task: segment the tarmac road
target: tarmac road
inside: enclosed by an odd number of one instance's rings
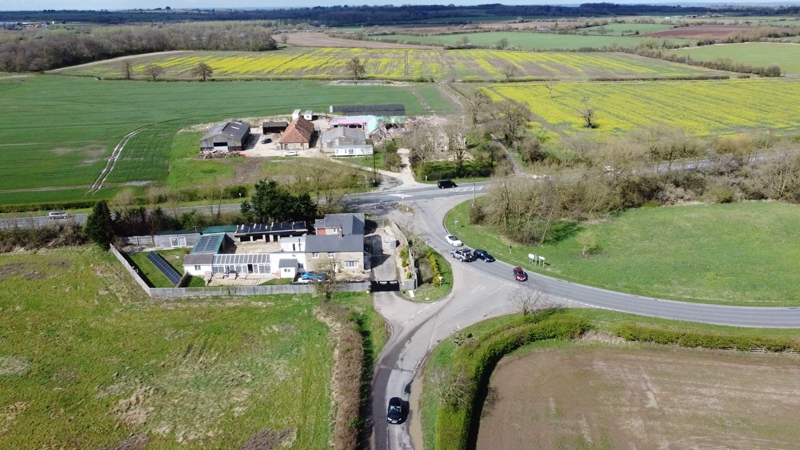
[[[390,426],[386,421],[386,406],[390,397],[398,396],[407,400],[411,397],[412,382],[431,349],[440,341],[455,331],[487,319],[515,312],[515,308],[507,301],[508,294],[520,287],[535,285],[547,293],[554,302],[568,307],[594,307],[655,317],[733,326],[769,328],[800,328],[800,307],[739,307],[699,304],[644,297],[600,289],[564,281],[531,272],[526,282],[515,282],[511,272],[516,262],[497,261],[490,264],[480,260],[467,263],[452,260],[454,287],[449,297],[435,303],[418,303],[405,300],[392,293],[379,293],[374,298],[375,308],[391,323],[393,334],[378,361],[373,381],[372,402],[372,449],[421,449],[420,440],[411,429],[417,413],[413,404],[407,423]],[[415,233],[428,237],[430,245],[443,255],[448,255],[452,247],[444,239],[446,232],[443,223],[445,213],[472,192],[462,191],[443,198],[422,193],[414,200],[408,201],[414,216],[393,213],[392,219],[414,229]],[[493,255],[502,259],[504,255]]]

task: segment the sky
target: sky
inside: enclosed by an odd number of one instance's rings
[[[359,1],[337,0],[297,0],[290,2],[273,0],[95,0],[0,0],[0,10],[10,11],[17,10],[69,9],[90,10],[117,10],[138,8],[149,9],[169,6],[174,9],[185,8],[275,8],[290,6],[299,7],[345,5],[379,5],[392,4],[396,5],[409,4],[445,4],[470,5],[492,3],[517,4],[574,4],[604,1],[600,0],[523,1],[504,2],[500,0],[402,0],[398,1],[386,0]],[[615,3],[629,4],[634,3],[667,3],[663,1],[631,0],[605,0]],[[729,1],[725,4],[735,4],[739,3],[752,4],[765,3],[776,4],[776,0],[748,0],[744,2]],[[682,3],[676,0],[675,3],[686,5],[699,2],[686,1]],[[780,2],[784,4],[797,4],[797,0],[790,2]]]

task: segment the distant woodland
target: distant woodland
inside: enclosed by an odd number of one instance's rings
[[[0,39],[0,71],[11,72],[30,72],[47,70],[121,56],[173,50],[207,50],[264,51],[277,49],[277,44],[271,36],[273,28],[255,23],[219,23],[198,22],[157,26],[136,26],[92,27],[85,30],[47,30],[36,32],[5,32]]]
[[[739,16],[763,16],[800,14],[800,6],[770,7],[747,7],[726,5],[717,7],[691,6],[687,7],[660,5],[621,5],[610,3],[586,3],[578,6],[515,5],[490,4],[474,6],[417,5],[393,6],[344,6],[259,10],[237,10],[233,9],[215,10],[172,10],[168,8],[152,10],[103,11],[0,11],[0,22],[33,21],[78,22],[101,24],[119,24],[164,22],[269,20],[287,23],[306,23],[317,26],[322,25],[330,27],[410,24],[424,21],[457,24],[513,18],[600,17],[651,15],[735,14]]]
[[[561,17],[603,17],[649,15],[663,15],[667,16],[733,14],[740,16],[765,16],[800,14],[800,6],[768,8],[764,7],[688,7],[657,5],[619,5],[608,3],[587,3],[575,7],[536,5],[517,6],[496,4],[473,6],[345,6],[263,10],[174,10],[168,9],[116,11],[0,11],[0,20],[10,29],[24,22],[45,23],[52,28],[0,30],[0,72],[36,72],[122,56],[172,50],[204,50],[265,51],[277,49],[277,45],[270,35],[290,28],[392,25],[421,23],[462,24],[481,21],[518,20]]]

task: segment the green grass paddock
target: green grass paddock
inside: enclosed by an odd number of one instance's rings
[[[629,210],[606,222],[579,225],[574,233],[536,248],[519,246],[501,238],[491,227],[472,226],[468,222],[469,201],[448,212],[445,224],[467,245],[474,248],[485,248],[498,259],[555,277],[602,288],[646,296],[704,303],[750,306],[800,306],[800,286],[797,282],[795,266],[792,262],[800,260],[800,243],[796,238],[796,224],[800,218],[800,206],[776,202],[751,202],[720,205],[692,205]],[[594,232],[599,249],[596,254],[584,256],[578,240],[579,234]],[[528,263],[528,253],[543,255],[549,264],[545,269]],[[453,226],[456,216],[460,221],[457,229]]]
[[[722,44],[674,50],[673,53],[683,56],[688,56],[697,61],[714,61],[718,59],[730,59],[731,61],[758,67],[764,67],[774,64],[779,66],[783,72],[790,74],[800,74],[800,45],[780,43],[741,43],[739,44]]]

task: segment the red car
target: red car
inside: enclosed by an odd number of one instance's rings
[[[516,280],[522,282],[522,281],[526,281],[528,277],[526,273],[523,269],[519,267],[515,267],[513,270],[513,274]]]

